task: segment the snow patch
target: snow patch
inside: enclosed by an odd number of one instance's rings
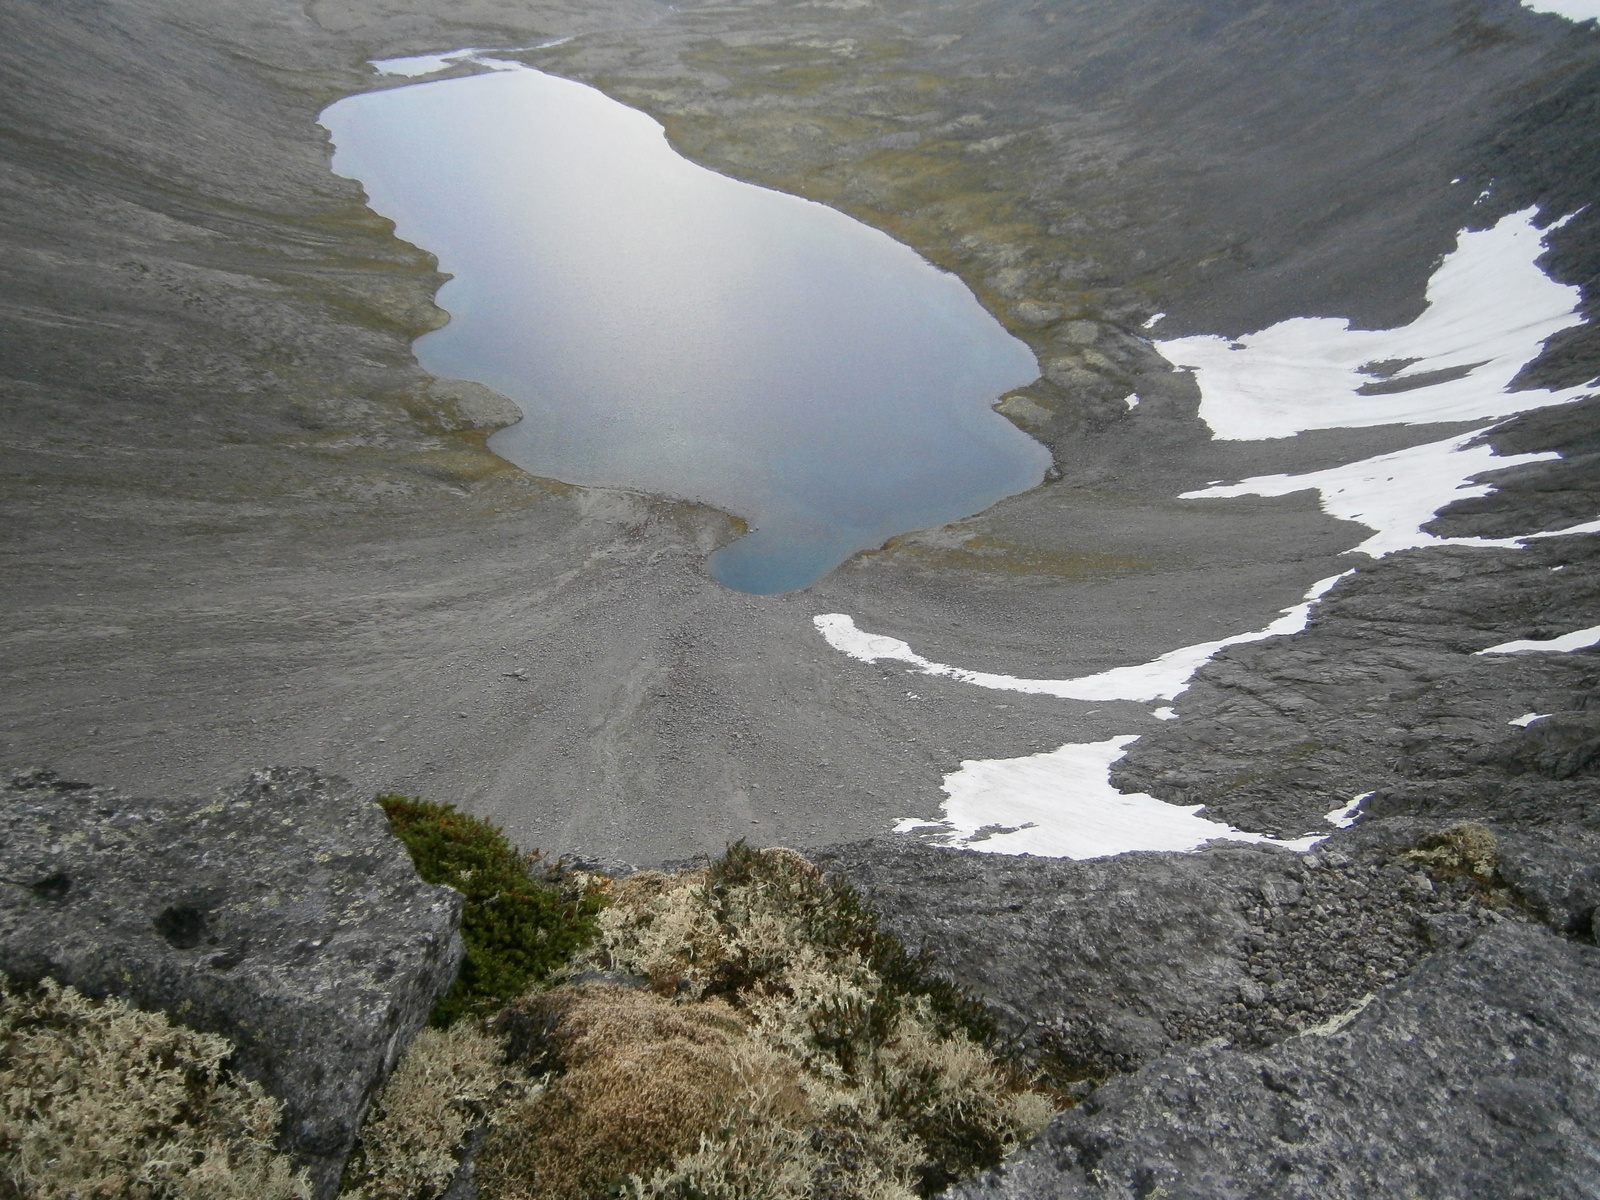
[[[1488,231],[1464,231],[1428,283],[1424,312],[1408,326],[1387,330],[1357,330],[1339,318],[1295,318],[1235,339],[1204,334],[1155,343],[1172,363],[1195,370],[1202,396],[1199,414],[1220,440],[1252,440],[1287,437],[1305,430],[1488,419],[1575,400],[1593,389],[1507,391],[1514,378],[1554,334],[1579,323],[1579,289],[1553,281],[1536,265],[1547,236],[1534,225],[1534,208],[1506,216]]]
[[[1548,640],[1525,639],[1506,642],[1478,651],[1477,655],[1537,652],[1571,652],[1589,648],[1600,644],[1600,625],[1575,631],[1557,638]]]
[[[1178,714],[1174,708],[1165,706],[1154,709],[1151,715],[1160,720],[1167,721],[1178,719]]]
[[[1484,430],[1476,430],[1451,438],[1327,469],[1298,475],[1268,475],[1182,493],[1181,499],[1229,498],[1247,495],[1280,496],[1311,489],[1319,491],[1323,510],[1333,517],[1364,524],[1375,533],[1350,552],[1364,552],[1375,558],[1401,550],[1431,545],[1519,546],[1527,539],[1441,538],[1420,529],[1444,507],[1461,499],[1485,496],[1494,490],[1493,484],[1471,482],[1478,474],[1561,457],[1555,451],[1498,456],[1489,445],[1470,445]],[[1554,536],[1591,531],[1600,521],[1581,526],[1527,537]]]
[[[1553,714],[1542,714],[1530,712],[1506,722],[1510,725],[1526,728],[1535,722],[1546,718]]]
[[[381,75],[417,78],[437,73],[454,66],[469,62],[494,70],[517,70],[521,64],[489,57],[495,54],[522,52],[551,48],[572,41],[570,36],[523,47],[503,48],[498,50],[467,48],[435,54],[408,56],[370,61],[370,65]]]
[[[415,78],[443,71],[459,62],[469,60],[477,51],[468,49],[442,54],[407,56],[371,61],[370,65],[376,69],[379,74]]]
[[[1324,815],[1324,820],[1337,828],[1347,828],[1355,823],[1358,817],[1361,804],[1376,793],[1371,791],[1355,796],[1349,804],[1341,808],[1330,811]]]
[[[1522,0],[1523,6],[1536,12],[1558,15],[1575,22],[1600,19],[1600,0]]]
[[[936,823],[910,817],[897,823],[897,832],[944,831],[937,841],[974,851],[1084,859],[1137,851],[1191,851],[1215,839],[1274,845],[1302,852],[1324,839],[1314,836],[1284,842],[1197,816],[1201,806],[1171,805],[1145,793],[1121,793],[1109,783],[1108,771],[1137,735],[1124,735],[1100,742],[1065,745],[1054,751],[1013,759],[964,761],[959,770],[945,778],[945,817]]]
[[[850,615],[840,613],[820,614],[813,619],[816,628],[832,647],[862,662],[899,661],[927,675],[946,677],[985,688],[1088,701],[1124,700],[1142,702],[1174,698],[1188,687],[1191,679],[1203,664],[1226,646],[1301,632],[1308,624],[1310,608],[1344,575],[1319,580],[1306,594],[1303,602],[1282,610],[1282,615],[1262,630],[1175,649],[1148,662],[1119,667],[1093,675],[1064,680],[1030,679],[968,670],[928,660],[899,639],[859,630]]]

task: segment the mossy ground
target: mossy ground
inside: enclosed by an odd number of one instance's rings
[[[96,1001],[47,979],[35,988],[17,988],[0,974],[0,1200],[308,1200],[310,1184],[274,1146],[282,1107],[255,1083],[237,1078],[223,1066],[234,1050],[226,1039],[175,1025],[163,1014],[138,1011],[119,999]]]
[[[996,1027],[987,1012],[881,927],[858,895],[791,851],[740,846],[703,868],[675,873],[642,872],[610,886],[596,939],[567,969],[574,982],[517,1002],[496,1021],[528,1068],[551,1074],[548,1089],[504,1114],[479,1155],[480,1179],[498,1200],[584,1200],[615,1195],[662,1198],[896,1200],[929,1195],[1000,1158],[1044,1123],[1054,1105],[992,1051]]]

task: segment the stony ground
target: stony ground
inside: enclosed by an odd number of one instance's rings
[[[236,1],[210,6],[203,24],[166,0],[126,0],[93,15],[25,2],[5,13],[5,289],[6,690],[0,705],[0,755],[134,788],[204,790],[261,762],[314,762],[370,788],[399,787],[466,802],[532,843],[652,861],[719,847],[730,835],[810,845],[875,834],[895,818],[936,812],[940,777],[964,758],[1009,756],[1158,725],[1139,707],[1000,697],[847,661],[819,643],[810,616],[840,610],[941,660],[1036,677],[1087,673],[1262,625],[1313,581],[1343,568],[1361,530],[1322,515],[1308,496],[1195,504],[1171,497],[1212,479],[1323,466],[1438,437],[1455,426],[1320,433],[1268,444],[1212,443],[1194,415],[1195,387],[1138,337],[1137,322],[1163,308],[1171,329],[1242,329],[1299,312],[1340,312],[1373,322],[1407,319],[1472,198],[1448,179],[1497,179],[1484,220],[1541,196],[1565,203],[1589,139],[1583,105],[1595,35],[1501,2],[1467,16],[1445,3],[1346,5],[1313,30],[1287,9],[1265,19],[1212,7],[1025,10],[1004,5],[799,7],[461,4],[444,17],[426,3]],[[316,112],[334,97],[375,84],[366,57],[461,45],[519,45],[571,33],[575,40],[534,59],[647,107],[701,161],[842,205],[960,272],[1049,368],[1007,411],[1055,448],[1060,479],[957,526],[906,537],[799,594],[760,599],[723,592],[704,575],[704,553],[733,534],[725,517],[679,504],[530,480],[482,450],[496,407],[425,377],[410,360],[408,339],[440,321],[429,257],[392,239],[350,182],[331,175]],[[1581,279],[1594,218],[1585,214],[1557,235],[1557,274]],[[1547,370],[1566,378],[1586,359],[1570,337]]]
[[[0,14],[0,401],[3,405],[0,756],[135,792],[205,791],[262,763],[313,764],[374,790],[410,790],[496,817],[523,843],[651,864],[744,838],[814,847],[880,837],[896,817],[936,815],[941,777],[963,759],[1016,756],[1139,730],[1116,780],[1253,830],[1299,835],[1360,792],[1367,818],[1312,858],[1241,846],[1084,864],[997,859],[885,839],[829,852],[911,936],[927,939],[1012,1018],[1014,1033],[1068,1087],[1110,1078],[995,1189],[1014,1195],[1582,1195],[1593,1194],[1594,992],[1596,653],[1479,658],[1482,647],[1599,621],[1593,536],[1542,540],[1522,552],[1438,547],[1371,563],[1345,554],[1367,531],[1322,515],[1311,496],[1182,503],[1176,494],[1216,479],[1326,467],[1461,432],[1443,425],[1324,432],[1268,443],[1214,443],[1196,417],[1197,389],[1141,336],[1146,317],[1169,312],[1161,332],[1243,332],[1295,315],[1341,315],[1371,327],[1409,320],[1456,229],[1532,205],[1581,214],[1552,237],[1548,269],[1595,301],[1600,33],[1502,0],[1364,0],[1331,8],[1137,0],[1118,6],[992,2],[764,4],[215,0],[124,0],[93,7],[19,0]],[[482,448],[504,406],[417,369],[409,341],[440,322],[433,262],[364,208],[356,185],[329,173],[319,109],[377,81],[367,58],[464,46],[515,46],[572,35],[531,61],[646,108],[698,162],[843,207],[953,270],[1041,357],[1042,378],[1001,407],[1056,455],[1051,481],[961,524],[907,535],[791,596],[743,597],[710,582],[703,558],[737,532],[731,517],[673,501],[527,478]],[[1232,648],[1204,670],[1167,724],[1140,707],[999,694],[838,656],[812,630],[814,614],[841,611],[939,661],[1035,678],[1086,674],[1264,625],[1314,581],[1355,565],[1304,635]],[[1503,452],[1556,449],[1564,458],[1504,473],[1495,494],[1443,512],[1437,533],[1500,538],[1595,516],[1595,404],[1520,417],[1490,435]],[[1407,855],[1462,820],[1493,830],[1499,876],[1473,882]],[[1556,338],[1523,382],[1573,386],[1600,373],[1590,324]],[[1342,1030],[1313,1029],[1375,996]]]

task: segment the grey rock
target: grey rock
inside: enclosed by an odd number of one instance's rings
[[[495,429],[513,424],[522,419],[522,412],[510,399],[482,384],[468,380],[439,378],[430,382],[429,391],[438,404],[438,420],[447,429]]]
[[[1594,917],[1600,901],[1600,836],[1592,830],[1575,828],[1546,831],[1545,838],[1503,833],[1498,836],[1498,873],[1519,895],[1529,908],[1558,931],[1576,936],[1595,937]]]
[[[1038,326],[1047,325],[1060,319],[1062,312],[1059,306],[1042,303],[1030,300],[1025,300],[1013,306],[1012,313],[1017,320],[1028,325]]]
[[[1533,773],[1557,780],[1566,780],[1591,771],[1600,759],[1600,710],[1551,715],[1524,728],[1504,753],[1502,762],[1510,774]]]
[[[1593,769],[1600,758],[1600,728],[1593,713],[1597,684],[1595,652],[1484,655],[1477,652],[1505,641],[1558,636],[1600,621],[1600,535],[1536,540],[1521,550],[1445,547],[1400,553],[1361,569],[1330,592],[1303,634],[1227,648],[1202,670],[1176,703],[1181,719],[1142,737],[1113,769],[1113,783],[1176,803],[1206,805],[1207,815],[1242,828],[1290,836],[1327,829],[1321,815],[1363,793],[1375,793],[1361,807],[1369,817],[1407,816],[1480,820],[1504,829],[1557,825],[1593,827],[1600,819]],[[1522,729],[1508,723],[1528,711],[1553,714]]]
[[[1592,1054],[1600,1034],[1600,949],[1560,939],[1537,926],[1506,923],[1454,952],[1435,954],[1404,983],[1386,991],[1335,1033],[1297,1037],[1255,1054],[1216,1046],[1160,1059],[1099,1089],[1000,1169],[945,1193],[963,1200],[1152,1197],[1225,1198],[1500,1197],[1551,1200],[1593,1196],[1600,1177],[1600,1078]]]
[[[881,839],[830,848],[815,855],[816,862],[862,889],[890,929],[912,946],[931,949],[956,982],[988,1002],[1018,1051],[1059,1084],[1125,1072],[1175,1047],[1219,1040],[1246,1046],[1265,1046],[1326,1022],[1410,972],[1442,943],[1461,945],[1508,918],[1485,906],[1470,880],[1431,879],[1407,852],[1438,823],[1399,820],[1337,834],[1310,856],[1269,847],[1215,843],[1195,854],[1146,853],[1083,861],[985,855],[924,845],[908,839]]]
[[[234,1065],[285,1103],[284,1146],[310,1169],[319,1196],[331,1196],[369,1101],[460,966],[459,892],[423,883],[378,808],[337,780],[304,768],[256,770],[243,784],[209,799],[132,798],[59,779],[47,771],[20,772],[0,793],[0,970],[25,982],[49,976],[94,995],[116,995],[193,1027],[227,1036],[237,1048]]]

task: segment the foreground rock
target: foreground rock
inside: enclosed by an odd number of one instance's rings
[[[284,1145],[309,1167],[319,1196],[331,1196],[369,1100],[460,965],[459,893],[423,883],[380,811],[338,781],[305,769],[269,769],[211,800],[128,798],[37,771],[14,776],[0,794],[0,970],[24,982],[49,976],[96,996],[115,995],[234,1041],[237,1068],[285,1102]]]
[[[1590,1051],[1600,1030],[1600,951],[1593,936],[1600,847],[1584,830],[1492,831],[1487,826],[1400,818],[1361,822],[1302,855],[1271,847],[1215,843],[1195,854],[1135,854],[1085,861],[983,855],[886,838],[832,848],[817,859],[867,892],[889,926],[914,946],[927,946],[964,986],[983,996],[1028,1061],[1065,1092],[1087,1098],[996,1174],[951,1192],[964,1198],[1137,1197],[1592,1196],[1600,1125],[1594,1105],[1600,1082]]]
[[[947,1194],[967,1200],[1158,1196],[1209,1197],[1524,1197],[1551,1200],[1594,1195],[1600,1146],[1600,1076],[1592,1056],[1600,1031],[1600,951],[1527,924],[1507,923],[1462,949],[1433,957],[1402,985],[1372,1002],[1342,1030],[1294,1038],[1260,1054],[1217,1047],[1161,1059],[1105,1087],[1058,1120],[1002,1170]]]
[[[888,838],[833,848],[816,859],[869,894],[888,926],[912,946],[926,946],[958,981],[998,1011],[1007,1034],[1036,1066],[1066,1083],[1124,1073],[1176,1047],[1220,1038],[1241,1046],[1264,1046],[1323,1023],[1404,976],[1436,948],[1460,944],[1491,925],[1547,909],[1567,924],[1567,895],[1583,887],[1585,866],[1564,863],[1557,879],[1538,878],[1539,904],[1488,894],[1493,882],[1459,871],[1436,882],[1416,848],[1440,827],[1408,820],[1349,830],[1306,856],[1271,847],[1217,843],[1196,854],[1147,853],[1084,861],[976,854]],[[1505,871],[1549,850],[1531,842],[1503,855]]]

